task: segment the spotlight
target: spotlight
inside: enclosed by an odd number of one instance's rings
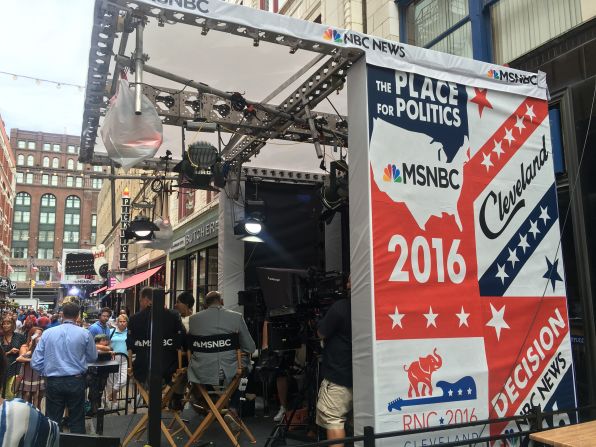
[[[244,221],[244,230],[251,235],[257,235],[261,232],[263,227],[262,223],[260,219],[256,217],[250,217]]]
[[[71,287],[68,292],[68,295],[71,296],[77,296],[79,294],[80,290],[76,287]]]
[[[125,237],[128,239],[134,239],[138,240],[142,238],[146,238],[151,236],[151,241],[153,238],[153,231],[159,231],[159,227],[158,227],[146,217],[139,214],[129,225],[125,232]]]
[[[242,237],[239,239],[245,242],[260,243],[264,243],[264,240],[259,237],[255,235],[247,235]]]
[[[151,233],[145,236],[136,237],[134,243],[139,245],[150,244],[155,239],[155,235],[153,232],[149,232]]]

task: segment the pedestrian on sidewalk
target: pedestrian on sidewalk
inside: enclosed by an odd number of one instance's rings
[[[46,330],[32,356],[31,366],[43,376],[47,377],[46,397],[46,413],[49,418],[57,422],[61,422],[65,407],[69,409],[69,426],[72,433],[85,434],[85,412],[84,408],[86,383],[85,376],[89,362],[97,361],[97,351],[93,337],[90,332],[76,325],[80,310],[78,303],[69,302],[63,305],[63,324]]]

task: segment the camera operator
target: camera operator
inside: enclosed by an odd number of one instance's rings
[[[352,408],[352,354],[351,331],[351,305],[350,300],[351,280],[349,276],[346,285],[347,297],[336,301],[329,309],[318,325],[318,334],[324,342],[323,357],[323,379],[320,387],[317,408],[316,421],[319,426],[326,429],[328,440],[345,438],[345,423]],[[333,444],[332,447],[343,447],[343,444]]]

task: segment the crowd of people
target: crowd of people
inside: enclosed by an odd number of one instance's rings
[[[140,292],[139,312],[130,317],[124,308],[115,316],[110,308],[102,309],[96,322],[87,326],[81,318],[81,309],[76,299],[65,299],[60,312],[53,314],[33,309],[3,312],[1,319],[2,346],[0,362],[4,402],[14,402],[27,406],[41,426],[48,428],[40,436],[47,436],[49,446],[58,435],[58,427],[74,433],[85,433],[85,415],[92,415],[102,403],[109,409],[118,409],[122,389],[132,377],[138,387],[148,389],[149,378],[153,289],[146,287]],[[192,393],[192,383],[210,387],[230,384],[239,371],[248,372],[256,346],[242,315],[223,307],[223,296],[214,290],[206,295],[203,310],[194,314],[195,299],[189,292],[178,295],[173,311],[162,307],[160,317],[163,327],[162,361],[160,374],[164,383],[172,383],[173,377],[178,377],[169,407],[175,411],[183,410],[183,397],[192,396],[193,408],[205,411],[199,397]],[[326,430],[330,439],[345,437],[344,426],[351,408],[351,335],[349,302],[340,302],[333,306],[318,326],[319,334],[327,345],[323,357],[323,376],[317,408],[317,424]],[[120,357],[118,372],[101,376],[90,374],[89,365],[100,359],[108,359]],[[244,426],[238,415],[240,391],[236,390],[230,399],[226,420],[232,429],[238,432]],[[285,377],[277,382],[281,409],[274,419],[278,422],[283,418],[287,403],[287,386]],[[237,361],[237,349],[244,353],[241,366]],[[11,411],[25,411],[15,405]]]

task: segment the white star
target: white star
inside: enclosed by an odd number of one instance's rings
[[[512,141],[515,141],[515,139],[513,136],[512,131],[513,133],[512,129],[509,129],[505,128],[506,136],[505,134],[504,140],[505,138],[508,142],[510,147]]]
[[[530,119],[531,122],[533,122],[533,118],[536,117],[536,116],[533,111],[533,106],[528,105],[526,104],[527,111],[526,111],[525,115],[527,115]]]
[[[508,261],[512,263],[512,268],[516,267],[515,266],[515,263],[519,261],[519,260],[516,255],[516,252],[517,248],[515,248],[512,250],[507,247],[509,251],[509,254]]]
[[[526,127],[523,123],[523,115],[521,116],[516,116],[516,122],[514,126],[517,127],[520,134],[525,127]]]
[[[498,141],[494,140],[495,146],[492,151],[496,153],[498,157],[498,159],[500,159],[500,155],[504,153],[504,151],[502,148],[502,141]]]
[[[427,320],[427,328],[431,326],[437,327],[436,322],[437,321],[435,321],[438,316],[438,314],[433,313],[432,306],[429,307],[429,311],[427,314],[423,314]]]
[[[448,392],[448,395],[451,397],[453,395],[453,391],[451,388]]]
[[[534,221],[530,220],[531,229],[530,227],[529,232],[530,233],[532,233],[534,238],[535,240],[536,238],[536,234],[541,232],[538,229],[537,225],[537,221]]]
[[[471,388],[468,388],[467,391],[468,395],[471,395],[472,393],[472,392]]]
[[[482,152],[483,157],[483,161],[480,163],[485,166],[488,173],[490,167],[494,166],[493,165],[490,158],[490,151],[488,155],[483,153]]]
[[[393,321],[392,325],[392,329],[394,329],[396,325],[400,327],[401,328],[403,328],[401,320],[402,320],[405,315],[406,314],[400,314],[397,307],[395,307],[395,313],[393,314],[389,314],[389,316],[392,320]]]
[[[505,266],[507,265],[500,266],[498,263],[497,265],[498,271],[496,275],[496,277],[501,279],[503,286],[505,278],[509,277],[509,276],[505,271]]]
[[[463,325],[469,327],[468,322],[467,320],[470,315],[469,313],[465,313],[463,306],[462,305],[460,313],[456,313],[457,318],[458,316],[459,322],[459,326],[457,327],[461,327]]]
[[[511,329],[505,321],[504,318],[505,304],[499,311],[490,303],[491,309],[492,317],[490,321],[485,325],[487,326],[494,327],[496,331],[496,335],[498,340],[500,339],[500,334],[502,329]]]
[[[520,234],[519,233],[520,241],[517,246],[523,249],[523,253],[525,254],[526,248],[529,248],[529,244],[527,242],[527,235],[523,236]]]
[[[546,221],[550,219],[550,217],[548,214],[548,207],[543,208],[540,205],[541,213],[539,217],[541,219],[543,219],[545,225],[546,225]]]
[[[462,396],[463,392],[462,389],[458,389],[458,395],[461,396]]]

